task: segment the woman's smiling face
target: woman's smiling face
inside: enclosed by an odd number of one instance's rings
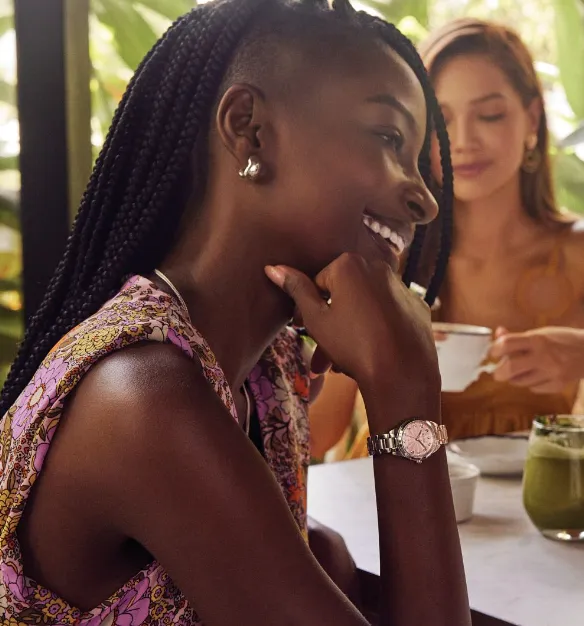
[[[529,136],[537,132],[540,115],[540,104],[537,99],[526,108],[505,73],[485,55],[471,54],[457,56],[445,62],[434,79],[434,87],[446,122],[450,140],[454,175],[454,188],[456,200],[466,203],[487,199],[506,186],[517,183]],[[434,173],[439,177],[439,155],[434,141],[433,154]]]

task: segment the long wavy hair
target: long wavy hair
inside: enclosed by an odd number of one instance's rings
[[[541,161],[536,172],[530,173],[520,170],[520,185],[522,205],[527,215],[540,225],[554,229],[573,222],[574,218],[559,208],[554,193],[552,169],[549,151],[550,141],[548,126],[544,106],[543,89],[535,69],[533,59],[527,47],[516,32],[506,26],[472,18],[461,18],[450,22],[432,33],[418,49],[432,82],[448,62],[456,57],[470,55],[482,55],[492,61],[506,76],[526,108],[535,100],[542,102],[542,111],[537,134],[537,148],[541,154]]]

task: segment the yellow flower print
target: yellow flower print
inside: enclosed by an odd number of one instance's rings
[[[81,359],[87,355],[103,349],[107,347],[116,339],[119,334],[118,328],[112,327],[105,327],[83,335],[78,338],[72,348],[72,356],[77,359]]]
[[[164,594],[164,589],[161,585],[157,585],[152,589],[151,594],[151,600],[154,602],[159,602],[162,598]]]
[[[17,499],[17,492],[6,489],[1,491],[0,492],[0,519],[5,519],[10,511],[16,503]]]
[[[51,593],[48,589],[42,588],[35,588],[34,591],[34,595],[35,599],[40,601],[45,602],[50,598],[52,594]]]
[[[129,337],[140,337],[144,332],[144,327],[138,323],[134,325],[125,325],[123,329],[125,335]]]
[[[12,438],[12,421],[15,408],[13,406],[7,413],[4,418],[0,423],[0,470],[5,468],[10,449],[10,445]]]
[[[43,606],[43,611],[53,618],[55,618],[59,615],[65,610],[66,610],[67,606],[64,601],[58,598],[53,598],[44,608]]]
[[[13,516],[7,523],[7,518],[11,510],[20,504],[23,497],[14,491],[6,490],[0,491],[0,544],[3,543],[6,538],[15,531],[21,516],[19,515]]]
[[[5,626],[27,626],[26,622],[21,621],[16,617],[10,617],[6,623],[5,621]]]
[[[161,600],[151,605],[149,613],[151,618],[155,620],[161,620],[164,616],[168,614],[171,609],[170,605],[166,600]]]
[[[19,521],[19,517],[12,517],[8,523],[1,527],[0,534],[0,544],[3,544],[7,537],[15,532]]]

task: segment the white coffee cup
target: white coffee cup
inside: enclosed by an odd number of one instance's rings
[[[476,488],[480,472],[477,467],[454,458],[447,452],[449,476],[455,512],[456,522],[461,523],[468,520],[472,517],[473,512]]]
[[[434,332],[444,336],[436,342],[440,372],[442,379],[442,391],[453,392],[459,392],[464,390],[478,378],[482,372],[493,372],[495,364],[483,364],[492,342],[493,333],[490,328],[463,324],[443,323],[434,322],[432,326]]]

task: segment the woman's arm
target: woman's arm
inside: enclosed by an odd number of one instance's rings
[[[143,545],[165,568],[207,625],[229,626],[325,626],[364,626],[367,622],[325,574],[303,540],[270,470],[195,366],[172,346],[153,345],[127,349],[104,360],[88,375],[75,398],[60,437],[60,452],[75,458],[76,481],[87,486],[87,496],[78,504],[98,498],[105,528],[113,528]],[[420,466],[402,459],[387,457],[375,461],[376,485],[379,501],[382,573],[386,599],[390,600],[382,623],[394,626],[464,625],[464,586],[443,454]],[[382,384],[383,392],[376,399],[369,393],[372,424],[381,424],[390,416],[385,409],[387,386]],[[429,408],[409,403],[399,395],[401,409],[391,412],[391,419]],[[91,451],[80,457],[78,450]]]
[[[267,465],[200,372],[200,368],[172,346],[156,344],[130,348],[112,355],[96,366],[81,385],[68,414],[66,427],[60,432],[62,453],[76,457],[76,480],[92,489],[82,501],[99,499],[104,528],[114,528],[146,548],[159,561],[208,626],[324,626],[365,626],[366,620],[331,581],[316,560],[301,535],[278,486]],[[79,457],[77,450],[91,451],[90,456]]]
[[[442,449],[421,464],[393,456],[384,455],[374,458],[374,469],[379,525],[382,599],[382,625],[417,626],[454,626],[471,625],[463,564],[450,487],[445,451]],[[370,429],[373,434],[385,433],[402,421],[414,416],[440,423],[440,386],[438,380],[433,388],[429,386],[421,392],[415,385],[395,387],[382,377],[364,395]]]
[[[440,378],[429,310],[418,297],[410,293],[385,263],[369,263],[356,255],[342,255],[313,280],[290,267],[267,268],[268,276],[295,301],[308,330],[336,366],[356,381],[363,395],[372,434],[386,434],[406,419],[416,418],[440,423]],[[449,481],[445,451],[441,449],[421,464],[402,458],[384,455],[374,460],[379,525],[382,598],[381,625],[386,626],[470,626],[470,615],[462,558]],[[322,294],[330,295],[326,302]]]

